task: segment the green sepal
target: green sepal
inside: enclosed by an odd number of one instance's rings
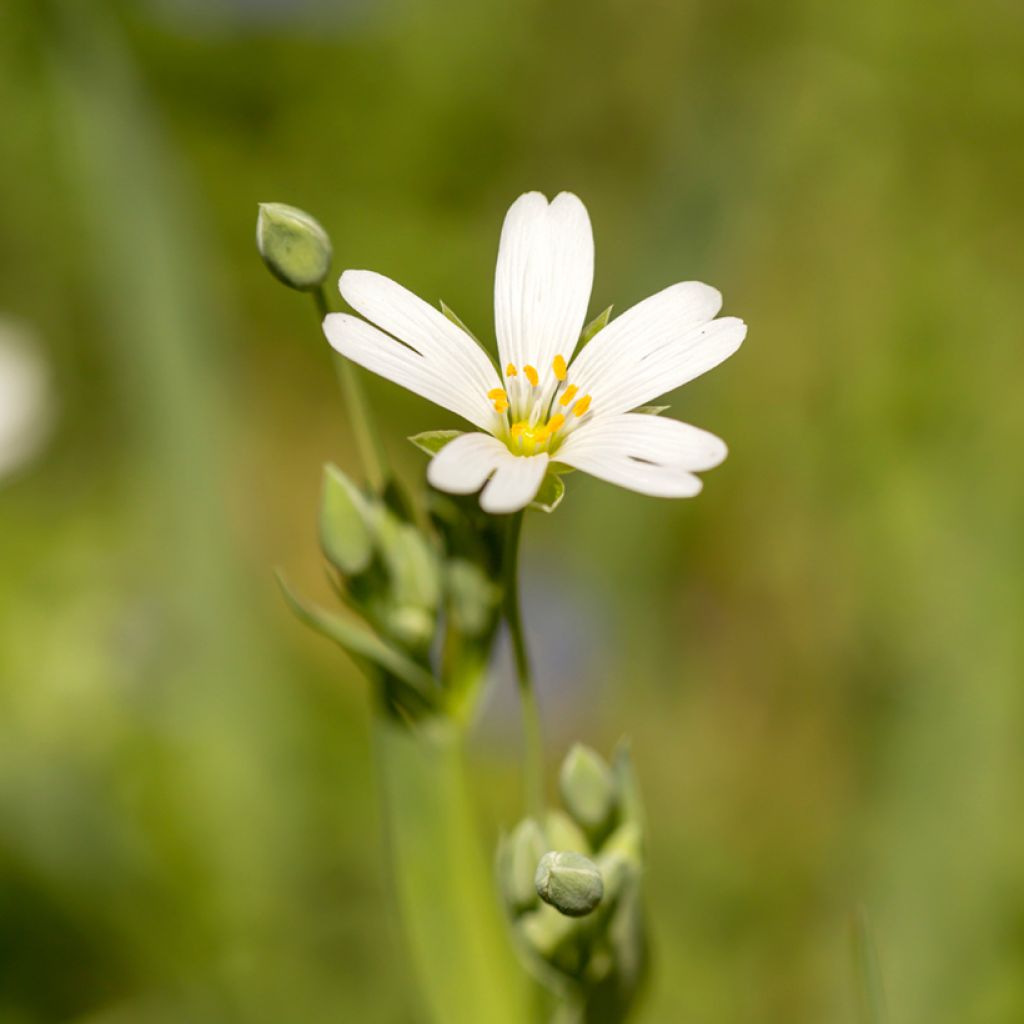
[[[370,566],[373,556],[373,544],[369,520],[369,509],[365,498],[359,489],[342,471],[331,463],[324,466],[320,515],[320,537],[323,550],[329,561],[346,577],[358,575]]]
[[[595,335],[606,326],[610,319],[613,308],[612,304],[593,319],[590,323],[586,325],[581,333],[579,341],[578,348],[581,349],[592,340]]]
[[[638,408],[634,410],[634,413],[639,414],[652,415],[656,416],[668,410],[671,407],[667,405],[646,405]]]
[[[277,579],[289,607],[300,620],[340,646],[356,660],[365,671],[369,667],[376,667],[403,683],[420,698],[432,703],[435,681],[427,671],[388,645],[364,626],[330,612],[317,605],[304,602],[289,585],[281,571],[276,570]]]
[[[435,455],[450,442],[464,432],[456,430],[437,430],[422,432],[408,437],[409,441],[428,455]]]
[[[565,484],[558,473],[549,472],[545,476],[536,495],[529,507],[548,513],[553,512],[561,502],[565,494]]]
[[[445,317],[473,339],[477,344],[481,344],[479,340],[475,335],[449,306],[442,300],[439,301],[440,308]]]

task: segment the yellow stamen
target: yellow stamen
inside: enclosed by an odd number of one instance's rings
[[[507,400],[497,399],[494,403],[494,408],[497,413],[503,414],[509,409],[509,404]]]
[[[559,400],[559,404],[564,407],[568,407],[579,390],[576,385],[569,385],[565,390],[563,394]]]
[[[515,364],[510,362],[507,366],[505,372],[507,377],[512,377],[517,376],[518,372]]]
[[[588,394],[576,402],[572,411],[578,417],[582,417],[587,411],[591,403],[591,396]]]
[[[517,440],[523,433],[526,428],[526,423],[522,421],[518,421],[510,426],[510,435]]]
[[[539,378],[538,371],[531,365],[526,365],[524,368],[524,372],[529,381],[531,386],[536,387],[539,382]]]
[[[560,381],[565,381],[567,374],[567,367],[565,359],[560,354],[555,356],[552,367],[556,378]]]
[[[558,413],[552,416],[547,425],[547,429],[549,433],[553,433],[560,429],[565,424],[565,415]]]
[[[494,388],[487,393],[487,397],[493,401],[497,401],[503,399],[507,401],[507,395],[503,388]]]

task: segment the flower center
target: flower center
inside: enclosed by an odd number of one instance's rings
[[[521,373],[514,363],[506,366],[507,389],[495,388],[487,393],[495,410],[508,425],[507,431],[496,432],[514,454],[526,456],[554,450],[589,410],[591,402],[589,393],[578,397],[578,385],[567,383],[568,369],[566,360],[558,354],[552,362],[551,371],[542,376],[533,365],[524,365]]]

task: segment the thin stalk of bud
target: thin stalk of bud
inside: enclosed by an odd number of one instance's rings
[[[358,373],[357,368],[343,356],[334,353],[333,358],[347,413],[362,465],[372,490],[379,494],[383,492],[388,474],[386,457],[373,422]],[[322,284],[311,291],[321,323],[330,311],[324,290]]]

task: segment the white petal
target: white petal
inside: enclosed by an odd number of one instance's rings
[[[689,497],[699,493],[702,485],[693,472],[712,468],[720,463],[727,454],[726,444],[714,435],[686,423],[643,414],[619,414],[597,417],[574,432],[556,454],[556,459],[605,480],[649,495],[667,497]]]
[[[670,287],[638,304],[614,320],[597,335],[572,364],[569,379],[584,394],[592,394],[592,407],[597,414],[618,413],[634,408],[684,384],[710,369],[736,351],[745,336],[746,324],[735,318],[712,319],[722,304],[717,290],[697,282],[684,282]]]
[[[415,350],[467,391],[479,392],[485,399],[488,391],[502,385],[490,359],[476,341],[453,323],[441,312],[396,282],[375,272],[362,270],[346,270],[339,280],[339,290],[346,301],[365,318]]]
[[[569,361],[584,324],[592,286],[594,257],[592,229],[585,206],[574,194],[561,192],[550,205],[542,194],[534,192],[521,195],[508,210],[502,230],[495,279],[495,318],[497,338],[502,367],[511,362],[521,370],[524,365],[533,365],[542,375],[549,371],[556,354]]]
[[[530,503],[536,495],[545,474],[549,461],[547,452],[531,456],[515,456],[506,449],[497,466],[495,473],[481,495],[480,503],[483,510],[491,514],[506,514],[518,511]]]
[[[439,358],[428,358],[355,316],[337,313],[328,315],[323,322],[324,333],[332,347],[348,359],[459,415],[484,430],[496,430],[497,416],[484,391],[466,385],[463,379],[450,373],[447,364]]]
[[[434,456],[428,466],[427,477],[430,484],[440,490],[457,494],[469,494],[477,491],[481,488],[503,457],[512,455],[502,442],[487,434],[469,433],[456,438],[450,442]]]

